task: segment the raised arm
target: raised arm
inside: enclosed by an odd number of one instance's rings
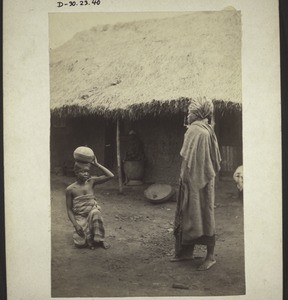
[[[76,221],[74,214],[72,210],[72,193],[70,189],[68,187],[66,190],[66,204],[67,212],[68,216],[74,227],[76,231],[80,236],[84,236],[84,233],[82,228]]]
[[[114,174],[109,170],[105,167],[99,163],[97,162],[96,158],[95,158],[92,164],[100,169],[104,174],[105,175],[97,176],[93,176],[89,179],[88,179],[93,185],[103,183],[113,178],[114,178]]]

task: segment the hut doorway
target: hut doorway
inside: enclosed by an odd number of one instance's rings
[[[231,177],[238,166],[243,164],[242,153],[242,112],[234,110],[215,114],[215,119],[216,123],[215,130],[217,136],[221,154],[222,158],[220,177]]]
[[[104,159],[104,164],[107,168],[111,170],[115,170],[116,168],[116,122],[106,121],[105,128],[105,140]]]

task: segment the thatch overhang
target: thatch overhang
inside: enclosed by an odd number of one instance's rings
[[[214,101],[216,109],[223,110],[241,110],[241,16],[239,11],[221,11],[219,12],[194,12],[180,17],[142,21],[112,25],[98,26],[86,31],[77,34],[69,41],[60,47],[50,52],[50,72],[51,110],[52,114],[71,116],[93,114],[103,116],[107,118],[122,118],[137,119],[147,115],[172,114],[185,113],[189,104],[189,100],[196,97],[205,97]]]

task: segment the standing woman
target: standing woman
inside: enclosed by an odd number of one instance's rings
[[[175,257],[170,261],[177,261],[193,259],[194,246],[198,244],[207,245],[207,254],[205,260],[197,270],[207,270],[213,266],[216,262],[214,257],[215,235],[214,201],[215,195],[215,176],[219,172],[221,159],[217,139],[212,126],[211,122],[213,115],[213,103],[205,98],[199,98],[191,101],[189,108],[187,120],[189,126],[185,134],[182,148],[180,154],[182,158],[182,162],[180,174],[178,199],[174,225],[175,247]]]

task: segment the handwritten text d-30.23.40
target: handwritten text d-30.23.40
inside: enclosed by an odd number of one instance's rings
[[[87,0],[81,0],[79,1],[70,1],[66,2],[60,1],[57,2],[57,7],[62,7],[67,6],[71,7],[82,6],[96,5],[100,5],[101,4],[101,0],[93,0],[89,1]]]

